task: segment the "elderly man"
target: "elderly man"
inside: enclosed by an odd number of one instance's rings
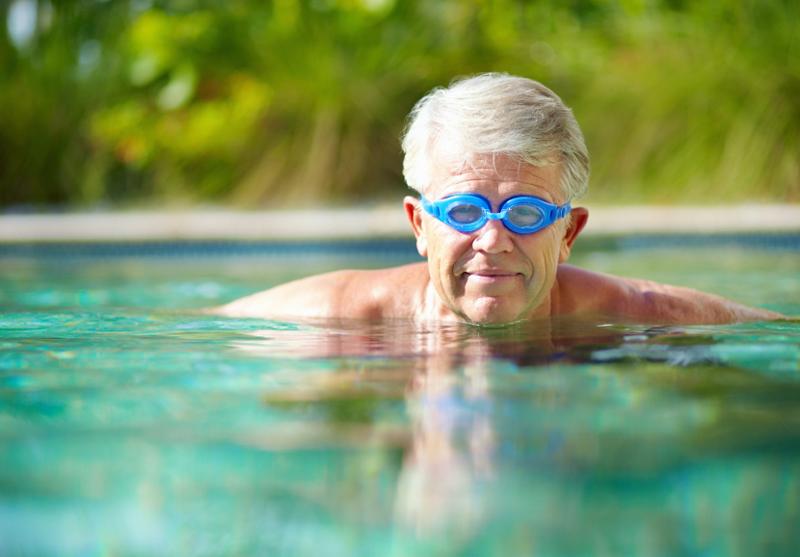
[[[478,324],[501,324],[565,315],[651,323],[717,323],[776,318],[779,314],[740,305],[719,297],[684,288],[590,272],[566,264],[574,242],[588,221],[588,209],[571,205],[588,188],[589,158],[582,134],[574,116],[555,93],[533,80],[500,74],[485,74],[456,82],[449,87],[432,91],[414,107],[403,142],[405,179],[421,195],[404,199],[405,212],[415,236],[417,249],[427,262],[380,270],[344,270],[298,280],[237,300],[219,309],[225,315],[289,318],[330,317],[377,319],[392,318],[467,322]]]

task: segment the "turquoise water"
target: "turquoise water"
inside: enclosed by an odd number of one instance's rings
[[[414,328],[405,323],[311,322],[300,323],[214,318],[193,312],[293,277],[343,266],[376,267],[409,259],[405,251],[363,257],[350,252],[330,253],[99,257],[89,252],[0,257],[0,555],[632,555],[797,555],[800,548],[800,323],[796,320],[724,326],[664,327],[562,320],[497,331],[454,326]],[[755,305],[800,315],[800,258],[795,250],[722,246],[667,246],[649,248],[602,246],[576,253],[576,263],[596,270],[638,276],[706,289]]]

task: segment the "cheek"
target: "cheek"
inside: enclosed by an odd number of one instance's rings
[[[554,276],[559,262],[560,243],[556,234],[550,233],[546,236],[532,238],[530,244],[526,246],[525,250],[529,258],[533,265],[534,273],[534,282],[540,283],[549,280],[549,276]]]
[[[445,230],[439,230],[428,237],[428,256],[429,260],[435,260],[439,266],[453,266],[455,262],[468,253],[471,243],[470,235],[465,235],[448,228]]]
[[[449,230],[434,237],[428,239],[428,267],[429,275],[440,297],[449,305],[455,304],[457,299],[464,294],[464,286],[457,275],[457,270],[464,267],[465,261],[469,259],[471,251],[471,241],[470,236]]]

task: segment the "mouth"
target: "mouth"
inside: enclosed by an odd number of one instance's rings
[[[515,279],[522,276],[522,274],[503,270],[493,269],[486,269],[484,270],[478,270],[470,272],[465,272],[461,275],[463,279],[488,283],[501,282]]]

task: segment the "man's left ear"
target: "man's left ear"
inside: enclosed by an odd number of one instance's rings
[[[576,207],[571,210],[569,217],[569,224],[560,247],[559,260],[560,264],[568,260],[572,246],[580,233],[587,223],[589,214],[588,208],[580,207]]]

